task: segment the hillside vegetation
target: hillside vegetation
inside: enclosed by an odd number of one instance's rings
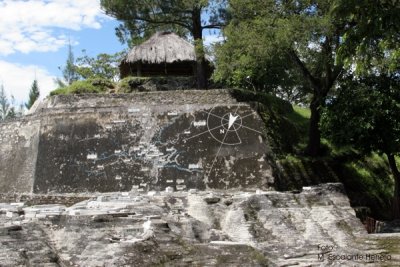
[[[193,77],[170,77],[166,76],[144,77],[135,77],[129,76],[117,82],[113,82],[108,79],[100,78],[90,78],[90,79],[74,81],[70,85],[56,89],[50,93],[50,95],[69,94],[100,93],[127,93],[147,91],[181,90],[189,88],[195,88],[195,82]]]
[[[64,94],[73,94],[96,93],[105,93],[115,88],[115,84],[112,82],[106,79],[97,78],[93,78],[91,79],[75,81],[71,85],[63,87],[61,87],[51,92],[50,91],[50,96]]]
[[[310,113],[310,109],[291,105],[287,102],[267,94],[262,94],[239,90],[234,90],[233,95],[240,101],[252,102],[266,124],[268,138],[281,174],[276,180],[276,186],[278,190],[300,190],[304,186],[328,182],[342,182],[344,185],[353,207],[366,207],[366,209],[356,209],[365,212],[359,216],[368,215],[385,221],[390,218],[390,201],[394,188],[394,182],[385,156],[374,153],[366,155],[350,147],[335,147],[327,140],[323,138],[323,148],[324,154],[320,157],[316,158],[305,156],[303,152],[307,142],[307,135]]]

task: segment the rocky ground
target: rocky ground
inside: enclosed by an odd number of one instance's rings
[[[34,197],[29,198],[29,202],[7,203],[0,204],[0,266],[366,266],[400,266],[400,234],[378,234],[368,235],[352,209],[340,184],[325,184],[314,187],[305,187],[300,193],[270,191],[245,192],[229,191],[151,192],[144,194],[133,192],[101,194],[84,196],[64,196],[64,204],[58,204],[62,198],[47,198],[50,203],[35,205]],[[71,197],[80,202],[71,206]]]

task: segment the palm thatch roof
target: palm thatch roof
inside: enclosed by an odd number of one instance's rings
[[[196,59],[194,45],[183,39],[174,33],[168,32],[159,32],[154,34],[151,38],[140,45],[136,46],[131,50],[127,56],[124,61],[127,63],[131,63],[140,62],[152,64],[171,63],[185,61],[195,61]]]

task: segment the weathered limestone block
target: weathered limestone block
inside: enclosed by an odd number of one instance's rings
[[[122,94],[62,95],[51,97],[36,105],[33,113],[19,121],[1,124],[3,130],[0,142],[1,159],[0,166],[0,180],[1,190],[7,191],[45,193],[67,193],[129,191],[133,188],[139,192],[154,190],[163,192],[168,186],[179,192],[194,189],[203,190],[209,188],[219,189],[240,188],[256,188],[267,189],[273,186],[274,181],[272,172],[275,163],[266,155],[271,152],[264,136],[265,126],[258,114],[247,104],[237,102],[227,90],[189,90]]]
[[[4,123],[0,123],[0,193],[13,193],[18,192],[23,193],[32,192],[35,175],[38,148],[39,142],[40,120],[35,118],[31,119],[25,119]]]

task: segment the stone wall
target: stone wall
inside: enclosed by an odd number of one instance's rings
[[[241,188],[267,188],[273,185],[272,164],[266,156],[269,150],[264,138],[265,128],[258,114],[247,104],[238,102],[225,90],[191,90],[139,93],[120,95],[61,95],[52,97],[35,106],[36,110],[21,121],[2,124],[2,142],[0,148],[2,154],[1,173],[2,192],[25,192],[31,190],[35,193],[62,193],[127,191],[134,189],[139,191],[162,190],[168,187],[178,190],[214,188],[218,189]],[[19,166],[13,169],[8,166]]]
[[[24,119],[7,123],[0,124],[0,192],[31,192],[33,187],[34,176],[36,168],[36,164],[39,139],[40,120],[35,118],[31,120],[26,120]]]

